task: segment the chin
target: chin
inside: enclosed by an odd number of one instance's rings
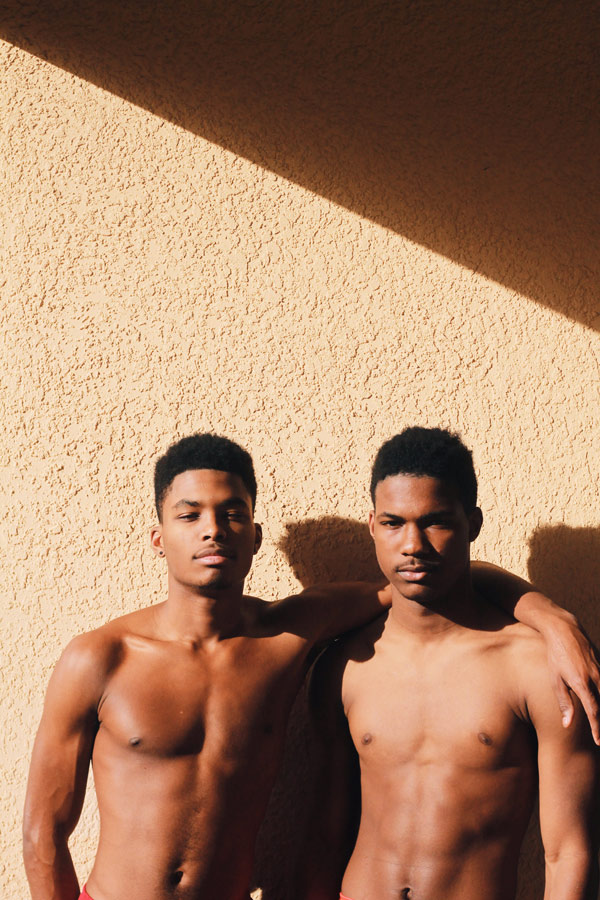
[[[229,586],[231,579],[227,578],[221,571],[216,570],[206,574],[202,578],[198,578],[198,573],[195,573],[195,577],[193,581],[194,585],[197,589],[210,588],[219,588]]]
[[[427,585],[413,584],[408,584],[404,582],[394,585],[402,597],[408,600],[418,602],[424,605],[429,605],[435,603],[440,597],[440,592],[432,587]]]

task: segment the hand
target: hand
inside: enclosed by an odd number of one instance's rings
[[[580,701],[588,718],[595,743],[600,746],[600,674],[594,648],[573,616],[563,617],[552,616],[552,620],[543,631],[547,647],[548,660],[561,713],[563,726],[567,728],[571,725],[574,715],[574,705],[570,691],[576,694]]]

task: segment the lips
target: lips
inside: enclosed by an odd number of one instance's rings
[[[194,555],[194,560],[202,560],[203,563],[207,565],[212,565],[221,564],[233,558],[233,554],[227,549],[219,547],[209,547]]]
[[[418,582],[424,580],[429,575],[433,574],[437,568],[433,566],[411,566],[409,567],[400,567],[396,569],[396,573],[400,575],[404,580],[412,582]]]

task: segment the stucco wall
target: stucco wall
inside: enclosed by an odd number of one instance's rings
[[[364,28],[365,4],[347,4],[316,25],[295,19],[288,4],[247,5],[238,4],[240,32],[215,7],[201,30],[189,4],[169,4],[169,27],[127,4],[59,4],[57,8],[3,4],[3,212],[2,316],[4,425],[1,435],[4,511],[0,568],[5,587],[2,608],[2,689],[0,813],[2,896],[9,900],[27,896],[20,860],[20,821],[28,759],[49,673],[68,637],[163,596],[164,573],[149,551],[152,461],[173,439],[195,430],[215,430],[239,440],[253,452],[259,480],[258,516],[267,537],[248,584],[249,590],[273,599],[322,574],[305,549],[316,536],[348,535],[352,546],[361,546],[370,462],[380,442],[408,423],[438,424],[458,429],[475,452],[485,523],[475,554],[535,578],[600,637],[598,473],[600,314],[591,197],[598,193],[597,152],[589,114],[591,41],[584,3],[579,18],[552,4],[531,4],[525,33],[513,7],[486,24],[474,5],[453,6],[465,19],[450,20],[442,3],[425,4],[419,15],[377,8],[377,27]],[[79,873],[85,875],[94,847],[96,822],[91,797],[72,845]],[[523,870],[522,900],[540,896],[539,869],[528,860]],[[376,90],[378,48],[381,71],[389,108]],[[278,886],[264,889],[265,900],[285,900]],[[262,886],[278,882],[267,859]],[[471,53],[454,53],[457,36]]]

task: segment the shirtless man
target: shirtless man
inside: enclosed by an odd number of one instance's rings
[[[166,601],[115,620],[70,642],[52,675],[32,759],[25,814],[25,861],[33,900],[76,900],[80,892],[67,841],[80,815],[90,760],[93,764],[100,815],[100,840],[87,891],[94,900],[128,900],[132,893],[146,900],[247,900],[253,862],[254,843],[282,753],[288,713],[306,671],[311,652],[318,643],[376,617],[389,603],[390,590],[366,585],[328,586],[271,604],[243,595],[244,581],[261,541],[261,528],[254,520],[256,485],[251,459],[237,444],[214,435],[195,435],[173,445],[155,466],[155,492],[159,522],[150,532],[154,554],[167,560],[168,592]],[[588,643],[568,615],[525,587],[507,573],[501,577],[521,616],[546,627],[557,658],[568,648],[560,666],[567,681],[598,677]],[[592,691],[581,690],[589,704],[594,729],[599,730]]]
[[[515,897],[519,851],[539,784],[541,829],[546,859],[546,900],[579,900],[596,897],[596,861],[593,809],[596,780],[595,749],[579,707],[572,728],[564,730],[556,705],[542,641],[537,634],[482,601],[472,587],[469,568],[470,544],[478,535],[482,522],[471,455],[457,436],[438,429],[411,428],[382,445],[372,471],[370,528],[381,570],[392,585],[392,607],[378,619],[327,650],[317,662],[311,682],[311,697],[322,754],[319,786],[300,897],[311,900],[505,900]]]

